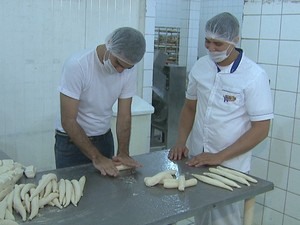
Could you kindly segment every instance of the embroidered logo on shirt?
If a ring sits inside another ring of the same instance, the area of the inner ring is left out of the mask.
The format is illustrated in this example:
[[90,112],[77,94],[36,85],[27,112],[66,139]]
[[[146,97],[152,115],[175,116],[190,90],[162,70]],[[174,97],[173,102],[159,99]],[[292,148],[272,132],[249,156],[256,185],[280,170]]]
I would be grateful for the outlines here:
[[236,98],[235,96],[227,95],[223,95],[224,99],[224,102],[233,102],[237,99]]

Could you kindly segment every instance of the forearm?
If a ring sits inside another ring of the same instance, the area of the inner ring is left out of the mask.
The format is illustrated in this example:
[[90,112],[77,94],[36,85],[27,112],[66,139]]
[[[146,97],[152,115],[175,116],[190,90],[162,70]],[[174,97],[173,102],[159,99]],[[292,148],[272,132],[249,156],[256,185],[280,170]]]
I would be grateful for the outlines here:
[[229,146],[225,149],[218,153],[222,160],[223,161],[225,161],[233,158],[245,153],[249,151],[266,138],[268,134],[270,122],[270,120],[265,120],[267,121],[261,121],[252,123],[252,127],[231,145]]
[[190,133],[193,126],[195,113],[194,111],[184,107],[180,115],[179,122],[178,135],[176,143],[178,145],[185,145],[188,137]]
[[93,145],[82,128],[77,122],[76,120],[63,120],[62,124],[64,129],[68,135],[74,143],[82,152],[84,154],[90,159],[93,161],[94,160],[103,157],[96,147]]
[[124,116],[124,115],[122,116],[118,116],[116,126],[116,132],[118,145],[118,149],[117,154],[122,154],[129,155],[129,147],[131,132],[131,115]]

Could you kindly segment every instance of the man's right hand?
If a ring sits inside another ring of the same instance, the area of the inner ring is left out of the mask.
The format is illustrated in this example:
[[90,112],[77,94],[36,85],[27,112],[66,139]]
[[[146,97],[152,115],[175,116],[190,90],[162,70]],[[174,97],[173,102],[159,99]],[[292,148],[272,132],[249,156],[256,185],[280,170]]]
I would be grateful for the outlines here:
[[101,156],[93,160],[93,164],[95,168],[99,170],[103,176],[109,175],[107,176],[112,176],[116,177],[118,174],[119,173],[115,165],[112,160],[103,156]]
[[184,157],[187,157],[188,155],[189,149],[184,145],[175,145],[175,146],[171,148],[169,152],[168,157],[171,160],[181,160],[183,156]]

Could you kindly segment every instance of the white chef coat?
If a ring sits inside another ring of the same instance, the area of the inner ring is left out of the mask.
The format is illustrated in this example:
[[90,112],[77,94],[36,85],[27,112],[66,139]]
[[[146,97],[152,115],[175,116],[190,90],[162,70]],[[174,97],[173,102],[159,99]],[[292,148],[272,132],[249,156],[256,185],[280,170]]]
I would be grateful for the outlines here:
[[[59,90],[61,93],[72,98],[79,100],[79,104],[77,121],[82,128],[86,132],[87,136],[94,136],[101,135],[107,132],[111,128],[112,107],[118,98],[132,98],[136,91],[136,71],[134,68],[130,69],[126,69],[121,73],[117,73],[111,74],[107,73],[103,65],[99,60],[96,49],[90,49],[82,52],[71,57],[63,66],[62,78]],[[61,120],[59,117],[57,124],[57,129],[64,132],[61,124]]]
[[[221,69],[207,56],[200,58],[193,67],[189,75],[189,81],[186,93],[186,98],[192,100],[197,100],[197,107],[195,121],[189,138],[188,145],[190,151],[190,155],[194,156],[204,151],[207,152],[216,153],[224,149],[232,144],[251,127],[251,121],[257,121],[273,119],[273,105],[268,76],[262,68],[245,56],[241,49],[237,49],[240,53],[239,57],[230,65]],[[224,162],[222,165],[245,172],[250,171],[251,151],[230,160]]]

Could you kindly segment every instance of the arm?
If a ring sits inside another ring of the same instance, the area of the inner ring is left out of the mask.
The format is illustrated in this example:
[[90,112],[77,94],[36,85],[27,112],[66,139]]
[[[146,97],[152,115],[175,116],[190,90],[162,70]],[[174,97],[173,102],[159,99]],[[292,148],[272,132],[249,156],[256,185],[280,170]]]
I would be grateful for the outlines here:
[[175,145],[170,151],[169,155],[169,159],[176,160],[180,160],[182,157],[183,154],[186,157],[188,153],[188,149],[186,147],[186,142],[192,128],[194,121],[196,110],[197,101],[196,100],[192,100],[186,99],[180,115],[179,121],[178,136]]
[[118,172],[111,160],[103,156],[98,150],[90,141],[84,131],[81,127],[77,122],[78,107],[79,101],[75,99],[69,97],[63,94],[60,94],[61,113],[61,117],[62,125],[64,129],[75,144],[82,152],[84,154],[91,160],[96,168],[100,171],[102,175],[106,175],[106,174],[115,176]]
[[129,147],[131,132],[131,121],[132,117],[131,114],[131,110],[132,98],[129,98],[125,99],[118,99],[118,108],[116,126],[116,131],[118,146],[117,156],[113,158],[115,161],[131,167],[138,167],[141,165],[140,164],[133,160],[130,156],[129,151]]
[[211,153],[202,153],[191,159],[191,160],[186,163],[191,166],[196,166],[196,167],[204,165],[218,165],[227,160],[231,159],[249,151],[250,150],[266,138],[269,132],[270,120],[266,120],[262,121],[251,121],[251,128],[239,138],[234,143],[223,150],[215,154]]

